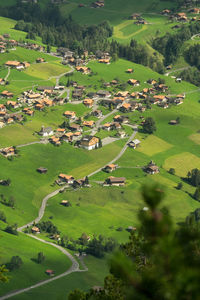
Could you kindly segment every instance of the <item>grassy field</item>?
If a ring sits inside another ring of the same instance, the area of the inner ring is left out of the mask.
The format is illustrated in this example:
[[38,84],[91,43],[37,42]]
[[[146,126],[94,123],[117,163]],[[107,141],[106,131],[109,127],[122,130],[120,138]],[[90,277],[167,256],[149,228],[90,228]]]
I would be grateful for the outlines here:
[[84,260],[89,269],[88,272],[77,273],[73,273],[69,275],[44,286],[34,289],[26,293],[13,297],[14,300],[20,300],[45,299],[53,300],[57,299],[62,300],[66,300],[68,295],[71,290],[78,288],[84,290],[88,290],[92,287],[97,285],[102,287],[105,276],[108,274],[108,265],[107,260],[109,257],[102,259],[97,259],[91,256],[87,256]]
[[[0,231],[0,254],[0,264],[4,264],[9,262],[12,257],[18,255],[22,259],[23,263],[20,269],[10,272],[9,275],[10,278],[9,283],[0,283],[0,296],[5,294],[12,290],[15,290],[29,286],[41,280],[47,279],[48,277],[45,273],[46,269],[50,269],[54,270],[56,275],[65,272],[71,265],[71,261],[63,254],[58,250],[52,246],[46,245],[22,234],[20,234],[17,236]],[[43,252],[45,259],[43,263],[39,264],[33,260],[36,259],[39,252]]]

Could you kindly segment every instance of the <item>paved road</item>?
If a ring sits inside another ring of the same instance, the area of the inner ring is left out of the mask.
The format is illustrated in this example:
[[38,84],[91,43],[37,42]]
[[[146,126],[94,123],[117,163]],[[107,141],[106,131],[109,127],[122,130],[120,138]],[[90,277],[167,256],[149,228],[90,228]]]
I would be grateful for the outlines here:
[[199,38],[200,34],[200,33],[196,34],[191,37],[191,41],[192,40],[196,39],[194,38],[198,36]]
[[[106,164],[106,165],[114,163],[123,155],[128,147],[128,143],[133,140],[133,139],[135,136],[137,132],[137,128],[133,127],[134,129],[134,131],[130,137],[125,145],[117,156],[112,160]],[[96,174],[101,171],[103,167],[102,167],[97,170],[89,174],[88,177],[90,177]]]
[[8,72],[4,79],[6,82],[10,74],[10,67],[8,67]]
[[172,70],[164,74],[166,76],[168,76],[173,73],[185,70],[189,68],[189,66],[187,67],[180,68],[178,69]]

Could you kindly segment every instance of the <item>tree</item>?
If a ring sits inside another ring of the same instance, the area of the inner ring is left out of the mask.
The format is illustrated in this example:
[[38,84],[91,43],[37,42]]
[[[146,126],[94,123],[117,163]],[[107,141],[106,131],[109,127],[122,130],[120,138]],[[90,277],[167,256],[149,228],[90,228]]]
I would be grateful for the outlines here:
[[143,125],[143,131],[146,133],[151,134],[156,131],[156,127],[154,119],[150,117],[148,117],[145,121]]
[[200,201],[200,187],[197,187],[193,196],[195,200]]
[[5,232],[16,235],[18,235],[17,226],[17,224],[13,224],[15,225],[9,225],[5,228]]
[[183,186],[184,185],[180,182],[180,184],[179,182],[177,186],[176,189],[181,190]]
[[12,207],[13,208],[14,208],[16,201],[14,197],[12,196],[11,196],[8,201],[8,206]]
[[175,175],[175,169],[174,168],[170,168],[169,171],[170,174]]
[[7,282],[8,280],[8,276],[7,278],[6,274],[8,271],[8,270],[5,265],[1,265],[0,268],[0,282]]
[[86,176],[84,181],[84,185],[89,185],[89,180],[88,176]]
[[0,220],[6,223],[6,217],[4,212],[2,211],[0,211]]
[[22,259],[18,256],[14,256],[12,257],[10,262],[6,264],[7,268],[11,271],[17,269],[19,269],[23,263]]
[[38,264],[40,264],[45,260],[45,256],[44,256],[43,252],[39,252],[37,256],[37,260]]

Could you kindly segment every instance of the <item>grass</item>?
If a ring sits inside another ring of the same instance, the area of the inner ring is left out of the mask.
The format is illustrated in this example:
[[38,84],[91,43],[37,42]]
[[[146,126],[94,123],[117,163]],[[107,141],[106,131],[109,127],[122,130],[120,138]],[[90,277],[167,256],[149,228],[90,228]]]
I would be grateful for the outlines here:
[[149,135],[145,140],[142,140],[140,147],[138,147],[137,151],[141,152],[149,156],[152,156],[160,152],[165,151],[171,148],[173,146],[168,143],[167,143],[163,140],[153,135]]
[[[71,265],[71,261],[62,253],[52,246],[46,245],[27,236],[20,234],[17,236],[0,231],[0,239],[1,243],[0,250],[1,248],[0,264],[4,264],[10,261],[11,257],[18,255],[22,259],[23,263],[20,269],[13,271],[8,274],[10,278],[9,283],[0,283],[0,296],[1,296],[11,291],[27,287],[41,280],[47,279],[48,277],[45,273],[46,269],[50,269],[54,270],[56,275],[65,272]],[[39,252],[43,252],[45,259],[43,263],[41,264],[36,263],[33,259],[36,259]]]
[[89,290],[93,286],[102,286],[105,277],[108,273],[108,267],[107,260],[109,257],[102,259],[97,259],[91,256],[87,256],[84,260],[89,270],[86,272],[81,272],[73,273],[67,276],[57,280],[51,283],[35,289],[30,290],[30,291],[25,293],[18,296],[13,297],[13,299],[18,300],[23,300],[40,299],[40,298],[52,300],[58,299],[61,300],[66,300],[67,297],[70,291],[78,288],[82,290]]
[[164,164],[164,168],[168,170],[168,169],[172,167],[175,168],[176,174],[181,177],[186,177],[188,172],[195,168],[200,168],[200,158],[190,153],[185,152],[180,154],[172,156],[166,160]]

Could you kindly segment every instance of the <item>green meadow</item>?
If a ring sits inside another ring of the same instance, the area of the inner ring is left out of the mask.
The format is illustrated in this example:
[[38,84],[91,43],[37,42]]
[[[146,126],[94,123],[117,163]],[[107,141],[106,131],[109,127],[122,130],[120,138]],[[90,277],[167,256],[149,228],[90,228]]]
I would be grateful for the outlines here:
[[[71,265],[71,261],[67,257],[54,247],[44,244],[27,236],[20,234],[17,236],[1,231],[0,234],[0,264],[4,264],[9,262],[13,256],[17,255],[21,257],[23,263],[20,269],[9,272],[9,283],[0,283],[0,296],[4,295],[12,290],[16,290],[22,288],[27,287],[37,282],[48,278],[45,272],[48,268],[54,270],[56,275],[65,272]],[[45,259],[40,265],[35,260],[39,252],[43,252]]]

